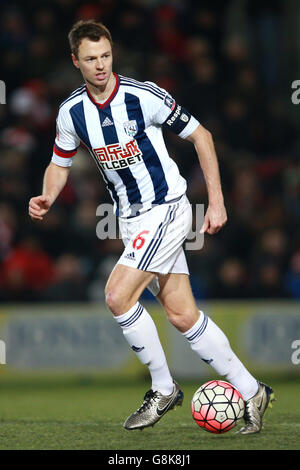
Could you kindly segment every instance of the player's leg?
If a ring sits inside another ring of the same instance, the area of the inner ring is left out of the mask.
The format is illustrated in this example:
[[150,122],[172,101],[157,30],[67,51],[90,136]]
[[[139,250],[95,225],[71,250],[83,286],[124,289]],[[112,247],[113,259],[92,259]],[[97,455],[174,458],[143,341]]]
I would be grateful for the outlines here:
[[182,403],[183,394],[178,385],[172,379],[163,349],[161,345],[156,327],[151,317],[144,307],[137,301],[147,285],[154,278],[154,274],[119,264],[117,264],[109,277],[106,288],[106,301],[116,320],[121,327],[125,338],[142,363],[148,366],[152,381],[152,387],[145,395],[143,404],[136,412],[132,413],[124,423],[124,427],[129,430],[138,429],[153,425],[169,410]]
[[160,289],[156,297],[160,302],[166,311],[168,319],[173,326],[174,326],[182,333],[187,331],[198,321],[200,313],[194,298],[189,280],[189,276],[187,274],[177,273],[168,273],[170,274],[162,275],[158,274],[157,276]]
[[152,318],[145,308],[138,301],[141,294],[148,284],[154,277],[152,273],[129,267],[121,264],[117,264],[111,274],[108,280],[105,291],[106,295],[106,302],[114,317],[122,329],[125,338],[134,352],[142,363],[148,366],[152,380],[152,390],[157,390],[166,395],[170,394],[173,389],[173,380],[171,376],[163,349],[161,345],[156,327]]
[[159,276],[160,291],[157,297],[166,311],[169,320],[185,337],[189,342],[192,349],[199,355],[201,359],[208,363],[216,370],[219,375],[223,376],[237,388],[246,400],[255,395],[257,391],[258,387],[257,381],[247,370],[232,350],[227,338],[220,328],[204,313],[198,310],[191,288],[188,274],[177,274],[171,273],[166,276]]
[[149,283],[153,280],[155,276],[153,273],[129,267],[122,264],[116,264],[109,277],[105,288],[106,302],[114,316],[120,316],[134,306]]
[[172,273],[166,276],[158,276],[160,290],[157,297],[166,311],[169,320],[188,340],[192,349],[206,362],[212,366],[219,375],[223,376],[239,390],[245,401],[245,425],[239,432],[243,434],[251,434],[261,431],[263,416],[270,402],[274,400],[273,390],[268,386],[258,381],[251,375],[232,350],[226,336],[214,322],[202,312],[198,311],[187,274],[180,274]]

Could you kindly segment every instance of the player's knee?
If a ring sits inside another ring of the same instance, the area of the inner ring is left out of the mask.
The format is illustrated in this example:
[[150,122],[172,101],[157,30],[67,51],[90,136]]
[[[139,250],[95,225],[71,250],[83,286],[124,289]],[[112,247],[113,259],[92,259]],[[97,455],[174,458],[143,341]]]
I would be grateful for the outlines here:
[[[111,311],[116,316],[121,314],[126,312],[126,308],[124,305],[124,300],[120,294],[117,289],[106,289],[105,293],[105,297],[106,303],[108,307]],[[124,308],[125,308],[125,312],[124,312]]]

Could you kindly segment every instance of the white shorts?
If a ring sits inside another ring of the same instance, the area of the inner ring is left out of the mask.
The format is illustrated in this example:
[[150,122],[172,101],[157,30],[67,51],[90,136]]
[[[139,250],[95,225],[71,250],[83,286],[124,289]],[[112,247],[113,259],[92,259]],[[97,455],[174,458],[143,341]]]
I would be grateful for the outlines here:
[[[184,251],[182,246],[192,226],[192,209],[185,194],[177,202],[161,204],[155,207],[146,213],[130,219],[125,219],[119,218],[119,225],[125,249],[117,263],[146,271],[163,274],[174,273],[180,273],[189,274],[188,268]],[[148,285],[148,289],[155,295],[160,291],[157,277]]]

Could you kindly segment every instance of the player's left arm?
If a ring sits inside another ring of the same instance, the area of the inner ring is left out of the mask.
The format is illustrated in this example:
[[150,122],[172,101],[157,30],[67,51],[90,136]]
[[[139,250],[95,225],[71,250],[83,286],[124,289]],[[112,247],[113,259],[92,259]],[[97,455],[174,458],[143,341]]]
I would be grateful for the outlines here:
[[208,192],[208,207],[205,216],[203,225],[200,233],[206,232],[210,234],[215,234],[224,226],[227,220],[227,214],[225,208],[218,162],[212,135],[209,131],[199,124],[198,126],[186,139],[194,144],[198,156],[199,162],[203,172]]
[[204,176],[207,187],[209,202],[201,232],[202,233],[206,232],[210,234],[215,234],[226,224],[227,217],[221,185],[219,169],[216,153],[211,133],[202,126],[197,119],[193,116],[182,106],[177,103],[173,97],[169,95],[167,91],[158,87],[154,83],[148,82],[158,96],[156,97],[151,96],[151,100],[148,104],[152,123],[160,125],[176,134],[181,138],[186,139],[194,144]]

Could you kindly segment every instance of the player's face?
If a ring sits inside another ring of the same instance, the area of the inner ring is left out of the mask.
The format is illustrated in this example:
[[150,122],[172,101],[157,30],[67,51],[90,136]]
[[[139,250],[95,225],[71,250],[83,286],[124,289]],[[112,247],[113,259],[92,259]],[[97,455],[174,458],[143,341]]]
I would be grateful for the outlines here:
[[112,75],[112,62],[113,62],[111,45],[108,39],[102,36],[99,41],[95,42],[85,38],[81,41],[78,52],[78,57],[77,59],[73,53],[72,56],[73,62],[76,67],[79,68],[86,82],[98,88],[104,89]]

